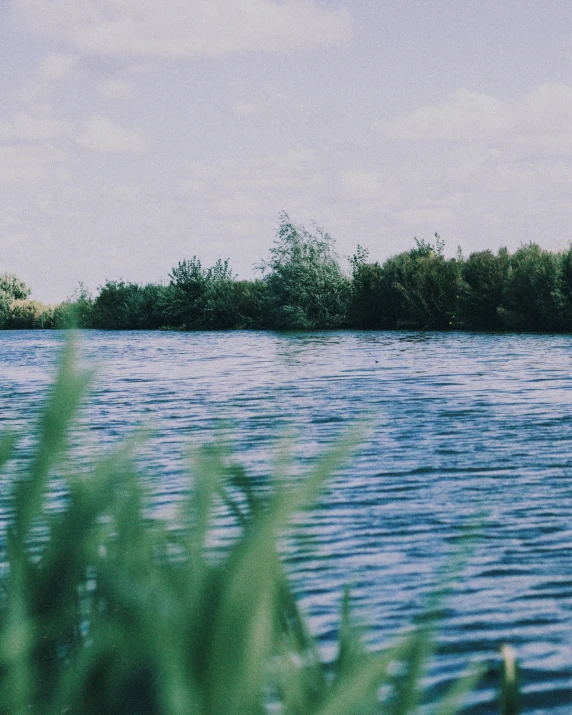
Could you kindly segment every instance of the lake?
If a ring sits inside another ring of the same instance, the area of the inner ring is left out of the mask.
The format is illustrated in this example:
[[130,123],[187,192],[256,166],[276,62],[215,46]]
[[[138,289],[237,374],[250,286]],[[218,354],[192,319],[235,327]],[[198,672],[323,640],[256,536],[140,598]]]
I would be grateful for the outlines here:
[[[505,641],[515,646],[523,668],[524,713],[562,715],[572,712],[572,336],[397,332],[346,332],[300,333],[226,332],[198,333],[85,331],[81,335],[82,357],[99,371],[83,421],[90,425],[90,445],[104,448],[143,423],[155,428],[153,443],[143,456],[145,477],[152,491],[154,508],[166,516],[187,487],[184,472],[186,445],[221,431],[229,434],[252,474],[261,476],[271,465],[277,438],[294,431],[299,470],[334,441],[347,426],[365,415],[370,421],[363,444],[351,463],[330,482],[326,495],[308,518],[314,539],[310,557],[292,560],[293,580],[326,652],[334,641],[342,586],[351,584],[356,617],[369,626],[369,641],[379,648],[408,624],[423,606],[464,527],[477,523],[478,537],[446,603],[439,638],[439,650],[427,684],[439,691],[472,659],[491,659]],[[64,336],[63,332],[0,332],[0,426],[28,426],[44,400]],[[491,674],[471,699],[470,713],[494,713],[494,679]],[[91,447],[84,443],[78,449],[85,460]]]

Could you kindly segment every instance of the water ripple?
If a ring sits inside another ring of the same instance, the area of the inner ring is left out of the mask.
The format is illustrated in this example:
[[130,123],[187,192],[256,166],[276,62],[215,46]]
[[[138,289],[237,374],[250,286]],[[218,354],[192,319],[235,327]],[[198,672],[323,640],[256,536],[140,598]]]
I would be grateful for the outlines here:
[[[572,524],[572,337],[566,336],[356,332],[311,334],[235,333],[112,333],[89,331],[82,337],[85,360],[97,362],[100,374],[82,421],[90,426],[85,453],[107,447],[142,423],[153,426],[157,436],[141,458],[157,511],[168,516],[188,485],[183,471],[186,444],[221,429],[229,432],[246,465],[257,476],[266,474],[272,462],[275,440],[290,429],[298,436],[296,452],[301,469],[353,420],[369,415],[372,428],[351,466],[331,481],[322,504],[307,515],[309,542],[284,547],[296,589],[329,658],[333,656],[342,586],[351,583],[357,619],[373,625],[368,641],[377,648],[410,625],[412,617],[424,607],[464,528],[472,523],[479,534],[444,606],[435,665],[426,679],[431,693],[443,692],[472,658],[493,662],[498,647],[509,640],[517,649],[523,666],[524,713],[560,715],[572,712]],[[0,334],[0,425],[26,428],[44,400],[64,336],[49,331]],[[470,701],[472,715],[494,712],[496,674],[492,671]],[[218,536],[221,549],[236,534],[230,521]],[[57,489],[51,501],[63,498]]]

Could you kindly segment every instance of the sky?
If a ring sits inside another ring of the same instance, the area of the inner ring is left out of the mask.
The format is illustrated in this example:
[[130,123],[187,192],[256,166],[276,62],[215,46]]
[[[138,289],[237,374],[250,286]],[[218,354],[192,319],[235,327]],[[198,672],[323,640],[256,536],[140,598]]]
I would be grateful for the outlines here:
[[226,257],[240,278],[252,278],[275,238],[279,212],[286,211],[294,223],[310,227],[313,221],[332,235],[342,258],[351,256],[360,243],[374,261],[413,247],[413,237],[429,239],[438,231],[449,255],[507,246],[511,251],[532,240],[551,250],[565,249],[572,239],[572,2],[565,0],[160,0],[0,0],[0,272],[14,272],[33,289],[33,297],[52,304],[71,296],[81,281],[93,292],[108,279],[142,282],[165,280],[177,262],[196,255],[205,266]]

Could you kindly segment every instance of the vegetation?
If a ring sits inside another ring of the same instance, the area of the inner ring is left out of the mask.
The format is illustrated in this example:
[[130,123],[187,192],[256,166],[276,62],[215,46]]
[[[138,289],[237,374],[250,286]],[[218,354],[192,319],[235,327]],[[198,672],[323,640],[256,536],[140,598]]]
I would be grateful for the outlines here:
[[[122,445],[90,467],[76,470],[67,446],[66,434],[92,377],[77,369],[68,343],[58,377],[37,431],[35,452],[27,462],[18,457],[16,435],[6,433],[0,440],[0,472],[5,473],[13,459],[11,497],[4,509],[10,516],[6,529],[0,609],[0,712],[9,715],[80,715],[253,715],[276,711],[285,715],[403,715],[415,713],[423,697],[421,682],[431,651],[439,595],[414,627],[379,654],[366,651],[351,621],[349,592],[342,596],[337,658],[326,665],[292,591],[280,559],[277,541],[284,532],[295,538],[292,516],[298,525],[303,509],[315,499],[328,476],[340,466],[359,441],[359,430],[349,433],[318,461],[305,478],[286,479],[287,468],[256,488],[224,444],[205,444],[195,452],[188,498],[170,524],[151,518],[133,460],[138,438]],[[454,715],[482,674],[474,667],[432,706],[432,715]],[[504,715],[517,715],[516,665],[512,648],[504,649],[505,679],[498,698]],[[224,507],[239,528],[236,540],[221,553],[208,548],[209,532]],[[45,509],[46,492],[55,478],[66,481],[67,497],[59,509]]]
[[285,212],[280,214],[276,239],[267,260],[259,266],[263,278],[238,281],[226,259],[205,268],[196,256],[179,262],[170,273],[167,282],[143,285],[109,279],[93,298],[82,285],[72,298],[56,307],[28,300],[30,290],[12,274],[0,275],[0,328],[59,328],[71,326],[116,330],[161,329],[190,330],[266,329],[280,330],[365,329],[491,330],[496,331],[572,332],[572,247],[562,252],[550,252],[533,243],[521,246],[512,256],[505,247],[494,253],[489,250],[447,258],[444,253],[444,244],[437,233],[434,242],[415,239],[415,246],[380,263],[370,261],[368,252],[359,245],[347,271],[343,269],[332,238],[316,225],[311,232],[293,223]]
[[261,267],[269,272],[265,277],[266,289],[266,319],[270,327],[289,330],[306,330],[342,327],[346,321],[347,305],[350,292],[350,282],[342,273],[331,237],[317,226],[313,234],[300,226],[293,225],[286,213],[282,213],[276,241],[270,252],[270,260]]

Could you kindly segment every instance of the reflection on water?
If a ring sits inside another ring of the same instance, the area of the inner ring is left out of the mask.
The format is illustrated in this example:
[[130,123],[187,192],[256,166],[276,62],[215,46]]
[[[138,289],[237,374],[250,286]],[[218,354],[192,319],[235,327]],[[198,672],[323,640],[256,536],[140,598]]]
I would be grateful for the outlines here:
[[[373,333],[109,333],[92,331],[82,334],[84,357],[99,366],[99,377],[83,420],[91,425],[92,448],[109,445],[143,421],[155,426],[157,436],[143,458],[157,508],[167,510],[183,489],[184,448],[190,439],[202,439],[222,420],[231,420],[234,439],[251,471],[262,474],[270,464],[274,440],[291,426],[298,432],[301,461],[321,451],[346,425],[365,413],[373,416],[366,442],[350,466],[331,483],[322,505],[311,514],[310,529],[315,539],[310,557],[291,554],[291,567],[303,601],[327,650],[335,631],[342,584],[352,583],[356,610],[362,620],[374,626],[370,640],[377,646],[406,625],[423,604],[462,527],[484,513],[481,535],[445,608],[437,660],[427,683],[438,691],[447,685],[471,657],[490,658],[504,641],[514,644],[524,665],[525,713],[560,715],[572,712],[572,493],[572,338],[568,336],[501,336],[481,334]],[[0,425],[28,426],[45,395],[63,336],[54,332],[0,333]],[[472,713],[494,713],[492,675],[472,699]]]

